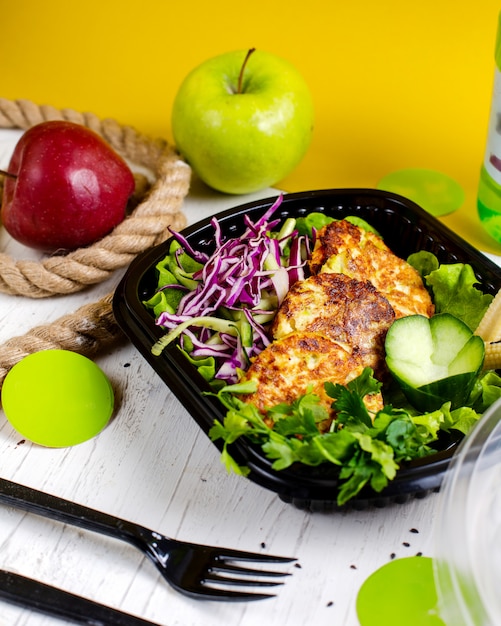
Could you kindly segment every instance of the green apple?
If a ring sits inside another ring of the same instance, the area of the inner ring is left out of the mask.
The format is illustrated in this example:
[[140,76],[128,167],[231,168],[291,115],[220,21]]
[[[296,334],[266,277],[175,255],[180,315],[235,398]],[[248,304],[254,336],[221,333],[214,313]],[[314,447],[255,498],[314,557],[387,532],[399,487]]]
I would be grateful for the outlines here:
[[259,50],[234,51],[209,59],[191,71],[182,83],[174,101],[172,113],[172,129],[176,147],[200,178],[211,187],[219,191],[232,194],[250,193],[273,185],[283,179],[299,164],[311,142],[314,114],[312,98],[308,87],[302,76],[291,63],[273,54]]

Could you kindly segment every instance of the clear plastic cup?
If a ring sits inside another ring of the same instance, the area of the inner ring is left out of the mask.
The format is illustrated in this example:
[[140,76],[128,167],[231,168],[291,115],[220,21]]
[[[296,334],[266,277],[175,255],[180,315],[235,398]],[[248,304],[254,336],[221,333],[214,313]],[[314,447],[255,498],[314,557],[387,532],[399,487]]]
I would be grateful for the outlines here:
[[501,400],[495,403],[485,413],[468,437],[463,441],[453,458],[442,485],[436,524],[434,572],[439,604],[438,608],[441,619],[449,626],[499,626],[501,622]]

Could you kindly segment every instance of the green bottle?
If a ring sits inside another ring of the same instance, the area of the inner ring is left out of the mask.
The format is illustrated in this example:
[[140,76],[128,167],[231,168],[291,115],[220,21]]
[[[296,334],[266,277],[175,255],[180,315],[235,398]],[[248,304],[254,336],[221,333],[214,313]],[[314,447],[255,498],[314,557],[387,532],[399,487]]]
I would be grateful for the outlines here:
[[501,243],[501,12],[498,21],[498,26],[495,50],[495,60],[496,64],[488,133],[486,149],[483,163],[481,168],[477,199],[477,208],[480,221],[485,229],[497,242]]

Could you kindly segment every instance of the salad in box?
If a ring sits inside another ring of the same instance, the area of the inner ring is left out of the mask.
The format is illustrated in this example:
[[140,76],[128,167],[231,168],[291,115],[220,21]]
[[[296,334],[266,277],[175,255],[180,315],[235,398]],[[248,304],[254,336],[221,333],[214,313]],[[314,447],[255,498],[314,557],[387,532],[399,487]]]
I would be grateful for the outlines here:
[[467,434],[483,411],[501,394],[501,379],[484,365],[485,343],[475,332],[501,286],[501,269],[416,205],[402,197],[382,191],[349,189],[316,191],[279,196],[236,207],[190,227],[135,260],[115,292],[114,314],[127,335],[217,446],[227,467],[276,492],[283,500],[304,508],[323,509],[402,501],[438,488],[457,444]]

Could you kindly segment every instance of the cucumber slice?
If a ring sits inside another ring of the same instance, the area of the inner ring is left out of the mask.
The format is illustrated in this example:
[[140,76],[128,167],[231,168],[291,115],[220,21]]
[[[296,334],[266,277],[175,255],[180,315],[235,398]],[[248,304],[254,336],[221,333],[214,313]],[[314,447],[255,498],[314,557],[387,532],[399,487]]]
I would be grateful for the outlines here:
[[396,320],[388,331],[385,344],[387,365],[393,376],[399,384],[410,403],[417,409],[426,412],[436,410],[445,402],[450,401],[453,409],[465,404],[473,386],[484,359],[485,348],[483,340],[472,333],[471,329],[459,319],[447,313],[442,313],[429,318],[418,315],[409,316]]

